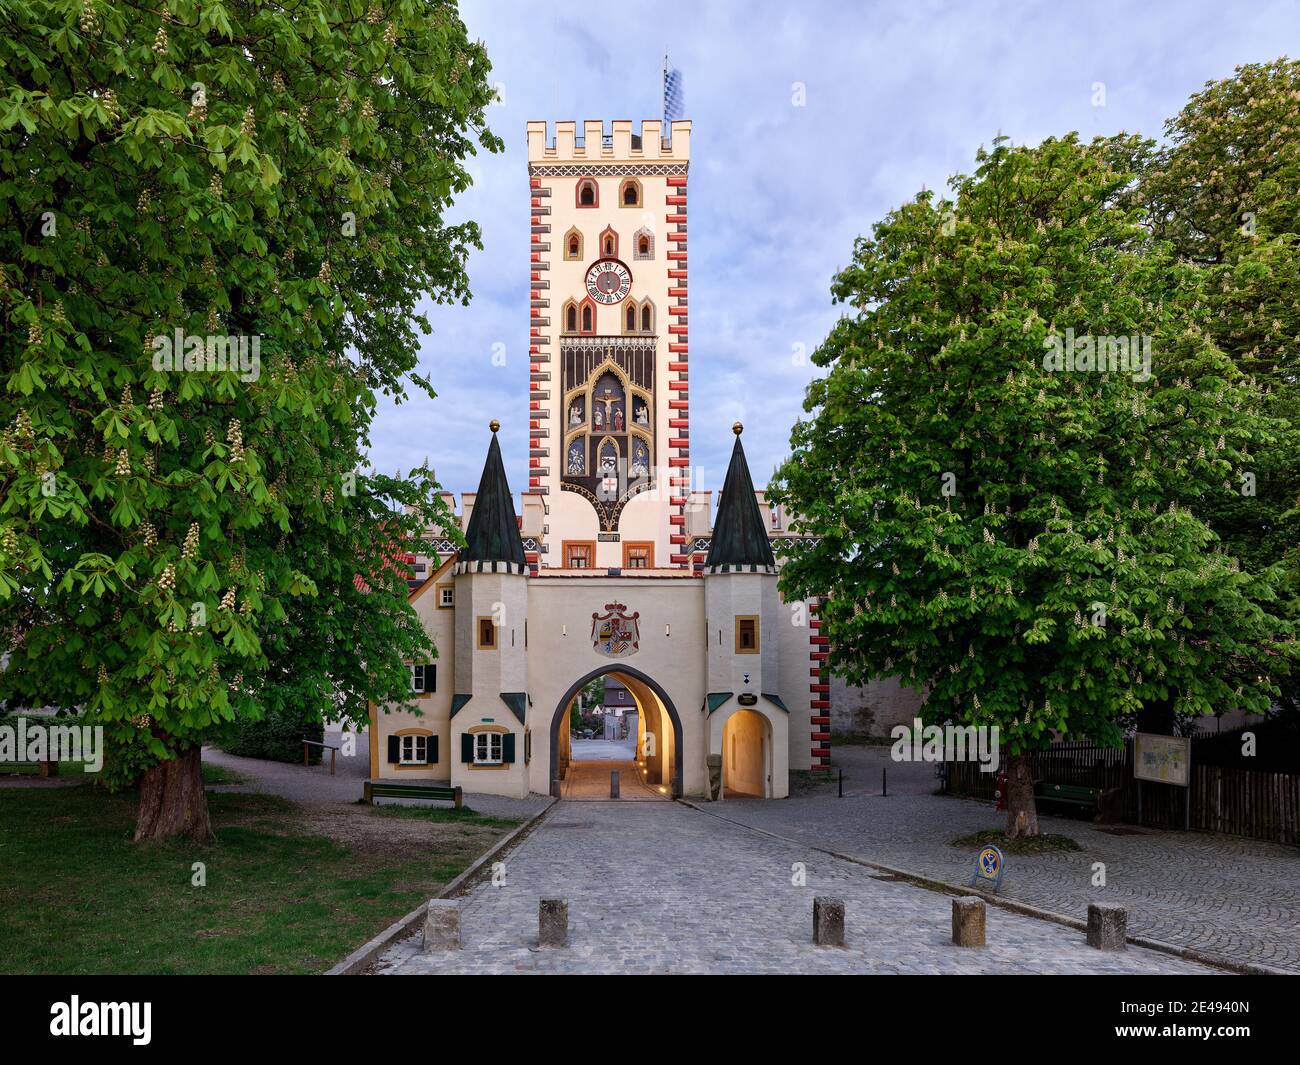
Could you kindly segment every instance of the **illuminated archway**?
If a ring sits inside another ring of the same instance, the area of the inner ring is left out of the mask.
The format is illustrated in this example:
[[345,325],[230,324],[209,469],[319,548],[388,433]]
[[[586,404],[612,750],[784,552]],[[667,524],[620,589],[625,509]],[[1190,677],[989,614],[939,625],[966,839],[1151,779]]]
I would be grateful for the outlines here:
[[[553,796],[560,798],[560,781],[558,775],[558,754],[561,728],[565,725],[571,703],[580,690],[596,678],[612,674],[643,687],[653,694],[668,717],[672,732],[672,743],[670,769],[672,799],[683,795],[683,732],[681,719],[671,699],[661,685],[643,672],[627,665],[612,661],[609,665],[591,671],[574,682],[559,700],[553,715],[550,730],[550,756],[549,773],[550,791]],[[638,715],[638,728],[642,728],[645,721],[644,707]],[[629,689],[636,695],[635,687],[629,684]]]

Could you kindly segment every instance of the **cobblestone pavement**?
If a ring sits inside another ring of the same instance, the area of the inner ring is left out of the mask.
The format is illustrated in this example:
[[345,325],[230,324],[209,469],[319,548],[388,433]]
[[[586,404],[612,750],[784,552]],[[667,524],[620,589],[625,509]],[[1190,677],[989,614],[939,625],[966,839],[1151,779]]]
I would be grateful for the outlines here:
[[[1009,855],[1000,895],[1083,920],[1090,902],[1122,906],[1128,911],[1128,932],[1242,961],[1300,972],[1300,849],[1230,836],[1139,828],[1129,825],[1097,826],[1086,820],[1040,815],[1042,829],[1074,838],[1082,850],[1033,856]],[[889,765],[890,795],[881,798],[878,763],[888,761],[887,749],[870,754],[860,750],[849,756],[856,769],[845,769],[845,799],[837,799],[834,784],[823,785],[780,803],[733,799],[707,806],[711,812],[777,834],[881,864],[955,884],[966,883],[973,870],[975,848],[951,846],[953,841],[983,829],[1003,827],[1004,818],[991,803],[928,794],[894,794],[894,781],[917,776],[918,767]],[[1106,886],[1093,887],[1093,863],[1105,864]]]
[[[462,899],[462,950],[423,954],[418,933],[389,949],[375,968],[382,973],[926,973],[1201,973],[1214,971],[1181,959],[1137,948],[1106,954],[1087,947],[1082,932],[989,907],[986,948],[964,949],[951,945],[951,897],[907,884],[876,879],[868,868],[755,832],[676,803],[560,803],[505,859],[505,885],[482,880]],[[846,899],[846,948],[818,948],[811,943],[811,902],[818,893]],[[570,943],[565,949],[537,948],[538,899],[552,894],[569,900]],[[792,885],[794,863],[806,863],[806,886]]]
[[619,801],[671,801],[666,788],[661,791],[654,786],[646,783],[635,761],[594,761],[570,762],[562,784],[562,797],[567,800],[588,801],[610,801],[610,770],[618,770],[620,789]]

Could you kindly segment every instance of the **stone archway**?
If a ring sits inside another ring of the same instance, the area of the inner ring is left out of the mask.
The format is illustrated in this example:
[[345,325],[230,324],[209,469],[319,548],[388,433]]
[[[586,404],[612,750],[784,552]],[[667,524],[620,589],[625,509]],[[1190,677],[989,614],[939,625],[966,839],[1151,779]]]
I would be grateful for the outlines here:
[[558,758],[559,736],[571,702],[582,688],[596,678],[610,674],[621,674],[648,688],[656,697],[668,715],[673,733],[673,746],[671,798],[679,798],[683,793],[683,731],[682,722],[675,705],[662,686],[646,674],[632,667],[611,661],[609,665],[592,670],[572,684],[566,691],[556,706],[550,726],[549,785],[551,794],[559,798]]

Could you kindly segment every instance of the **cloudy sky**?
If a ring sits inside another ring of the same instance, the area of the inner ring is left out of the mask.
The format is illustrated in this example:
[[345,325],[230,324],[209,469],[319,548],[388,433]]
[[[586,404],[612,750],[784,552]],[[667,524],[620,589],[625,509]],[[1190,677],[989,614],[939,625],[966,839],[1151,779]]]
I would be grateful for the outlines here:
[[456,216],[478,220],[486,246],[470,260],[471,306],[431,307],[432,334],[424,338],[420,372],[430,375],[440,397],[383,405],[374,433],[372,463],[387,472],[408,470],[428,457],[444,487],[456,492],[476,488],[488,440],[487,421],[498,417],[511,488],[524,488],[527,438],[528,218],[525,124],[530,119],[660,118],[664,53],[684,76],[686,117],[693,121],[690,188],[692,458],[706,487],[720,488],[735,419],[746,422],[745,444],[755,482],[764,485],[783,456],[813,368],[807,359],[838,314],[828,295],[831,276],[849,258],[854,238],[922,187],[942,188],[950,174],[972,170],[974,152],[1000,132],[1022,144],[1077,129],[1085,137],[1128,130],[1156,137],[1193,91],[1244,63],[1300,54],[1300,6],[1296,0],[1148,0],[1144,2],[897,2],[706,0],[688,4],[585,4],[573,15],[550,13],[568,5],[500,0],[463,0],[462,13],[472,35],[485,41],[503,102],[489,109],[490,126],[506,141],[506,152],[471,161],[475,184],[457,205]]

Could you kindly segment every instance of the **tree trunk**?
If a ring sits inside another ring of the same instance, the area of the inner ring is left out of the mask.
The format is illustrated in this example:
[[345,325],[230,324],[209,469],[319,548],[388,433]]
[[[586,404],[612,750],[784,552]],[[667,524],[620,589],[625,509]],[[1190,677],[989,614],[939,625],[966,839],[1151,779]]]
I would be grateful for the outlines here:
[[1040,836],[1034,790],[1034,784],[1031,761],[1027,754],[1010,756],[1007,769],[1007,818],[1005,835],[1008,839]]
[[169,838],[184,835],[198,841],[206,842],[214,839],[201,774],[201,748],[195,746],[148,769],[140,780],[138,815],[134,841]]

